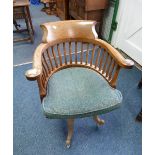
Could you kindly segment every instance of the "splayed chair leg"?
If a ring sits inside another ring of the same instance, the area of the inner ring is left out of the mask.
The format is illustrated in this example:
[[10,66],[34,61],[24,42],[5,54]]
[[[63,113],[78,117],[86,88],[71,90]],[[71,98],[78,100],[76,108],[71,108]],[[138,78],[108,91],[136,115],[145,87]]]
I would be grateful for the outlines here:
[[73,136],[74,124],[74,119],[67,119],[68,133],[66,141],[66,147],[69,148],[70,148],[71,144],[72,134]]
[[105,123],[104,120],[100,119],[99,116],[93,116],[94,121],[98,124],[96,125],[103,125]]

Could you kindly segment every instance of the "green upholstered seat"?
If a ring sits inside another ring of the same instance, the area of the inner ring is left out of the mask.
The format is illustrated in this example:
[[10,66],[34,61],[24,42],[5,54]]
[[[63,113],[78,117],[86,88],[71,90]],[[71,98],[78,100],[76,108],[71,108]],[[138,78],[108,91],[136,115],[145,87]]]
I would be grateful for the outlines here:
[[48,82],[47,94],[45,98],[43,99],[42,104],[42,108],[45,115],[49,118],[72,118],[92,116],[94,115],[101,114],[108,112],[117,108],[118,108],[122,100],[122,96],[119,90],[115,89],[112,88],[108,83],[101,75],[94,71],[86,68],[76,67],[72,67],[74,68],[68,68],[57,72],[52,76],[50,78]]

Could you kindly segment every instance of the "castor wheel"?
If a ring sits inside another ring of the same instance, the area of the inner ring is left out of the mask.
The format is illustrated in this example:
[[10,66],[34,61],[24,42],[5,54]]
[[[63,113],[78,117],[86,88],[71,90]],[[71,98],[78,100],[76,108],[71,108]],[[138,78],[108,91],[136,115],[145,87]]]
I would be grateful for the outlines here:
[[66,140],[65,148],[66,147],[68,150],[71,146],[71,141],[70,140]]

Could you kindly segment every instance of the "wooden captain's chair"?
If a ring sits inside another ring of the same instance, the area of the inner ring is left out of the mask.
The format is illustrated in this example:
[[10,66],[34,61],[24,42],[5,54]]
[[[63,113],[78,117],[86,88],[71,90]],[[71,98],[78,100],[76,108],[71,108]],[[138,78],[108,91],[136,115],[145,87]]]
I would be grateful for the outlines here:
[[37,80],[42,104],[42,109],[46,117],[52,119],[67,119],[68,129],[68,135],[66,141],[66,146],[70,147],[72,135],[73,135],[73,127],[75,118],[92,117],[98,125],[104,124],[104,121],[100,119],[98,115],[106,113],[116,109],[119,107],[122,101],[122,96],[120,91],[116,89],[116,84],[118,75],[121,68],[131,68],[135,64],[130,60],[126,59],[114,48],[106,42],[98,38],[95,28],[95,21],[73,20],[68,21],[50,22],[41,25],[43,33],[42,43],[37,48],[34,54],[33,61],[33,67],[25,73],[28,80]]

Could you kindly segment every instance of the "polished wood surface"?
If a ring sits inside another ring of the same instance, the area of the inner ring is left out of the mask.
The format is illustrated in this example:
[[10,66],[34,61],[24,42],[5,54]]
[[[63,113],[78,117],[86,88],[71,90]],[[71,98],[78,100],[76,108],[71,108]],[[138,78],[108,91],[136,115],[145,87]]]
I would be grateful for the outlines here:
[[86,11],[99,10],[106,9],[108,6],[108,0],[98,0],[95,2],[92,0],[86,0],[85,4],[86,2],[85,9]]
[[93,0],[70,0],[69,3],[69,15],[70,19],[83,20],[93,20],[97,21],[96,29],[99,34],[100,34],[101,29],[100,24],[104,12],[102,11],[105,9],[107,9],[108,5],[108,0],[98,0],[94,2]]
[[95,30],[95,26],[96,22],[94,21],[89,21],[85,22],[84,20],[69,20],[67,21],[51,22],[42,24],[41,27],[43,31],[43,35],[42,42],[45,43],[49,42],[48,43],[58,40],[72,38],[87,38],[94,39],[98,37],[96,32]]
[[69,18],[69,0],[58,0],[56,1],[57,7],[57,14],[61,19],[62,20],[68,20]]
[[102,13],[102,9],[105,9],[106,7],[105,5],[105,7],[99,3],[99,1],[96,2],[97,4],[98,2],[97,6],[98,5],[101,6],[100,8],[96,6],[97,5],[95,3],[93,2],[94,5],[92,5],[92,3],[92,1],[85,1],[79,0],[81,1],[75,0],[70,0],[69,5],[69,16],[77,20],[83,19],[88,20],[95,20],[99,22],[100,20],[101,15]]

